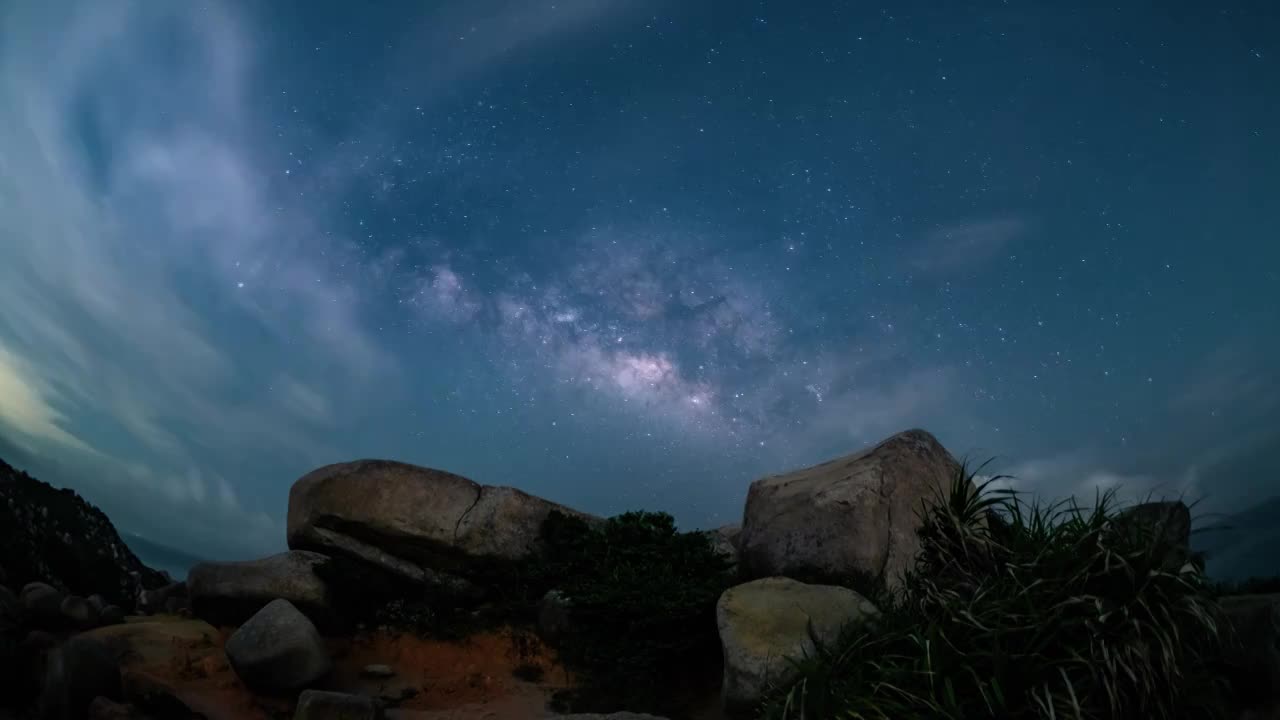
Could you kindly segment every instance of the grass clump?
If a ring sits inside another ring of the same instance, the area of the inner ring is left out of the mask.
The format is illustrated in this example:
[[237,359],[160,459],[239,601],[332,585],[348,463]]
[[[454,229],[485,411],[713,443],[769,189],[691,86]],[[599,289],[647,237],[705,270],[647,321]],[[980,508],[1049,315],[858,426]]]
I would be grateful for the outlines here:
[[1201,573],[1167,569],[1163,528],[1125,522],[1113,508],[1114,492],[1101,494],[1092,510],[1061,502],[1047,507],[1023,504],[1013,490],[986,491],[999,477],[974,484],[975,473],[962,466],[944,495],[922,510],[922,551],[898,590],[881,598],[883,616],[874,630],[853,628],[812,656],[793,659],[798,671],[796,681],[776,689],[761,707],[761,716],[770,719],[973,719],[1215,718],[1223,716],[1225,685],[1217,669],[1223,620],[1214,592]]

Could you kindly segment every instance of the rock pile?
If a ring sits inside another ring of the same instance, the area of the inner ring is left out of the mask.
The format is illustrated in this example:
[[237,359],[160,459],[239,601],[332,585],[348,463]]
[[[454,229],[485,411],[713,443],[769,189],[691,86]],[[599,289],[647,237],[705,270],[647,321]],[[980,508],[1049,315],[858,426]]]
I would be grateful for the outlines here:
[[[164,632],[210,637],[225,628],[225,660],[245,687],[284,700],[296,720],[401,718],[426,720],[442,716],[398,710],[393,706],[418,690],[392,666],[365,661],[358,673],[362,681],[383,689],[357,693],[334,692],[332,646],[322,634],[350,633],[343,603],[381,588],[444,597],[474,608],[494,593],[494,574],[479,571],[522,560],[539,548],[541,523],[554,510],[596,525],[603,520],[509,487],[482,485],[452,473],[388,461],[365,460],[322,467],[298,479],[289,494],[287,552],[256,560],[197,564],[184,584],[150,573],[127,552],[104,540],[119,572],[106,572],[104,588],[87,588],[80,580],[27,582],[17,594],[0,586],[0,664],[0,679],[23,678],[24,661],[40,675],[20,682],[41,690],[38,707],[49,718],[193,717],[204,713],[143,671],[124,671],[110,649],[127,639],[135,652],[164,654]],[[921,549],[917,533],[925,507],[960,471],[960,465],[930,433],[910,429],[861,452],[750,484],[741,524],[704,531],[714,547],[733,562],[737,581],[720,596],[714,614],[724,662],[721,689],[724,718],[748,717],[771,684],[784,683],[792,670],[786,660],[814,652],[811,631],[822,643],[836,639],[843,628],[874,625],[881,612],[861,593],[813,579],[861,577],[892,589]],[[1234,598],[1227,608],[1239,632],[1232,659],[1264,708],[1280,685],[1280,595]],[[1171,567],[1185,563],[1189,515],[1182,503],[1155,503],[1122,514],[1119,523],[1156,522],[1161,529]],[[572,599],[553,589],[538,607],[539,633],[552,644],[574,623]],[[129,600],[133,613],[178,615],[170,625],[142,622],[120,627]],[[27,519],[33,511],[18,507],[0,477],[0,512]],[[648,715],[567,715],[576,719],[661,720]],[[78,510],[76,516],[99,527],[96,514]],[[37,562],[26,568],[16,575],[53,569]],[[138,639],[153,632],[159,640]]]

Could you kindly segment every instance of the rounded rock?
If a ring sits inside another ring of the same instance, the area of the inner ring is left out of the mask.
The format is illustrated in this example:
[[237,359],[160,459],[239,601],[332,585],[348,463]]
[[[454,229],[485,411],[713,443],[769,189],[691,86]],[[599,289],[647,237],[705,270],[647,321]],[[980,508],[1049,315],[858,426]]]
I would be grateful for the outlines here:
[[268,604],[242,625],[226,642],[225,651],[232,667],[248,687],[269,692],[298,691],[327,675],[332,668],[332,663],[322,639],[313,623],[287,600],[277,599]]
[[99,617],[99,624],[103,626],[121,624],[125,622],[125,614],[123,609],[116,605],[107,605],[102,610]]
[[61,606],[63,598],[63,593],[52,586],[41,582],[32,582],[23,587],[20,596],[20,601],[24,611],[28,617],[40,624],[56,623],[61,617]]
[[99,616],[87,599],[74,595],[68,595],[62,599],[60,606],[60,613],[65,622],[74,628],[83,629],[88,629],[96,626]]
[[725,714],[734,717],[750,711],[764,696],[771,682],[784,683],[795,671],[786,658],[798,661],[807,654],[812,657],[816,649],[810,636],[810,626],[820,642],[830,643],[836,640],[845,626],[873,623],[880,613],[874,605],[854,591],[845,587],[801,583],[785,577],[770,577],[738,585],[725,591],[716,604],[717,625],[724,658],[722,697]]

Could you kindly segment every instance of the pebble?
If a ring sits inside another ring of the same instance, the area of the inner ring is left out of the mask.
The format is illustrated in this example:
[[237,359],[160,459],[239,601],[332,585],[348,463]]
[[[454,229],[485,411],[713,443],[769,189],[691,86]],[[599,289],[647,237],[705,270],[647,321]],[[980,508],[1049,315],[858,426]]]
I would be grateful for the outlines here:
[[362,676],[369,678],[389,678],[394,676],[395,672],[390,666],[383,664],[372,664],[365,666],[362,670]]

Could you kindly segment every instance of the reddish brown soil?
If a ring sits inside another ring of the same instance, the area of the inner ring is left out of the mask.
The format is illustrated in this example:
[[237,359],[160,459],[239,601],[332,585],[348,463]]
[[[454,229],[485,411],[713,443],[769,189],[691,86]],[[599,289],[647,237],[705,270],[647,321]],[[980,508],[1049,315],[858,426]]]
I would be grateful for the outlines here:
[[[480,633],[458,642],[426,640],[409,635],[368,634],[351,639],[330,641],[336,664],[332,685],[337,689],[374,695],[395,694],[399,688],[410,687],[418,693],[400,704],[403,709],[437,710],[478,703],[490,703],[500,698],[516,695],[537,699],[537,706],[528,708],[532,717],[543,714],[546,699],[554,689],[567,686],[569,677],[552,650],[530,633],[505,628],[497,631]],[[386,664],[396,671],[396,677],[384,681],[360,678],[360,670],[370,664]],[[513,673],[522,665],[539,668],[542,676],[538,682],[517,679]]]
[[[529,632],[506,628],[453,642],[376,632],[327,640],[336,666],[326,685],[327,689],[404,699],[396,704],[406,711],[433,711],[423,717],[476,718],[526,720],[552,714],[545,708],[552,691],[569,685],[570,677],[556,659],[554,652]],[[293,698],[271,698],[250,692],[232,671],[222,649],[233,628],[215,629],[198,621],[178,618],[139,618],[102,634],[125,650],[125,668],[145,682],[163,686],[193,709],[213,720],[267,720],[289,712]],[[389,665],[396,675],[388,679],[370,679],[360,676],[363,667],[373,664]],[[537,682],[514,677],[520,666],[537,667],[543,672]]]
[[[453,642],[379,632],[327,640],[336,667],[325,688],[391,699],[400,711],[389,716],[406,720],[533,720],[555,716],[547,707],[554,691],[572,686],[572,678],[556,658],[554,652],[529,631],[504,628]],[[216,629],[198,620],[159,616],[131,619],[125,624],[92,632],[122,650],[126,672],[135,684],[159,686],[211,720],[269,720],[289,716],[295,697],[273,698],[250,692],[230,668],[222,649],[233,628]],[[712,691],[695,716],[700,720],[719,720],[718,693]],[[389,665],[396,674],[387,680],[361,677],[363,667],[374,664]],[[517,668],[527,671],[535,667],[541,670],[536,680],[516,678]]]

